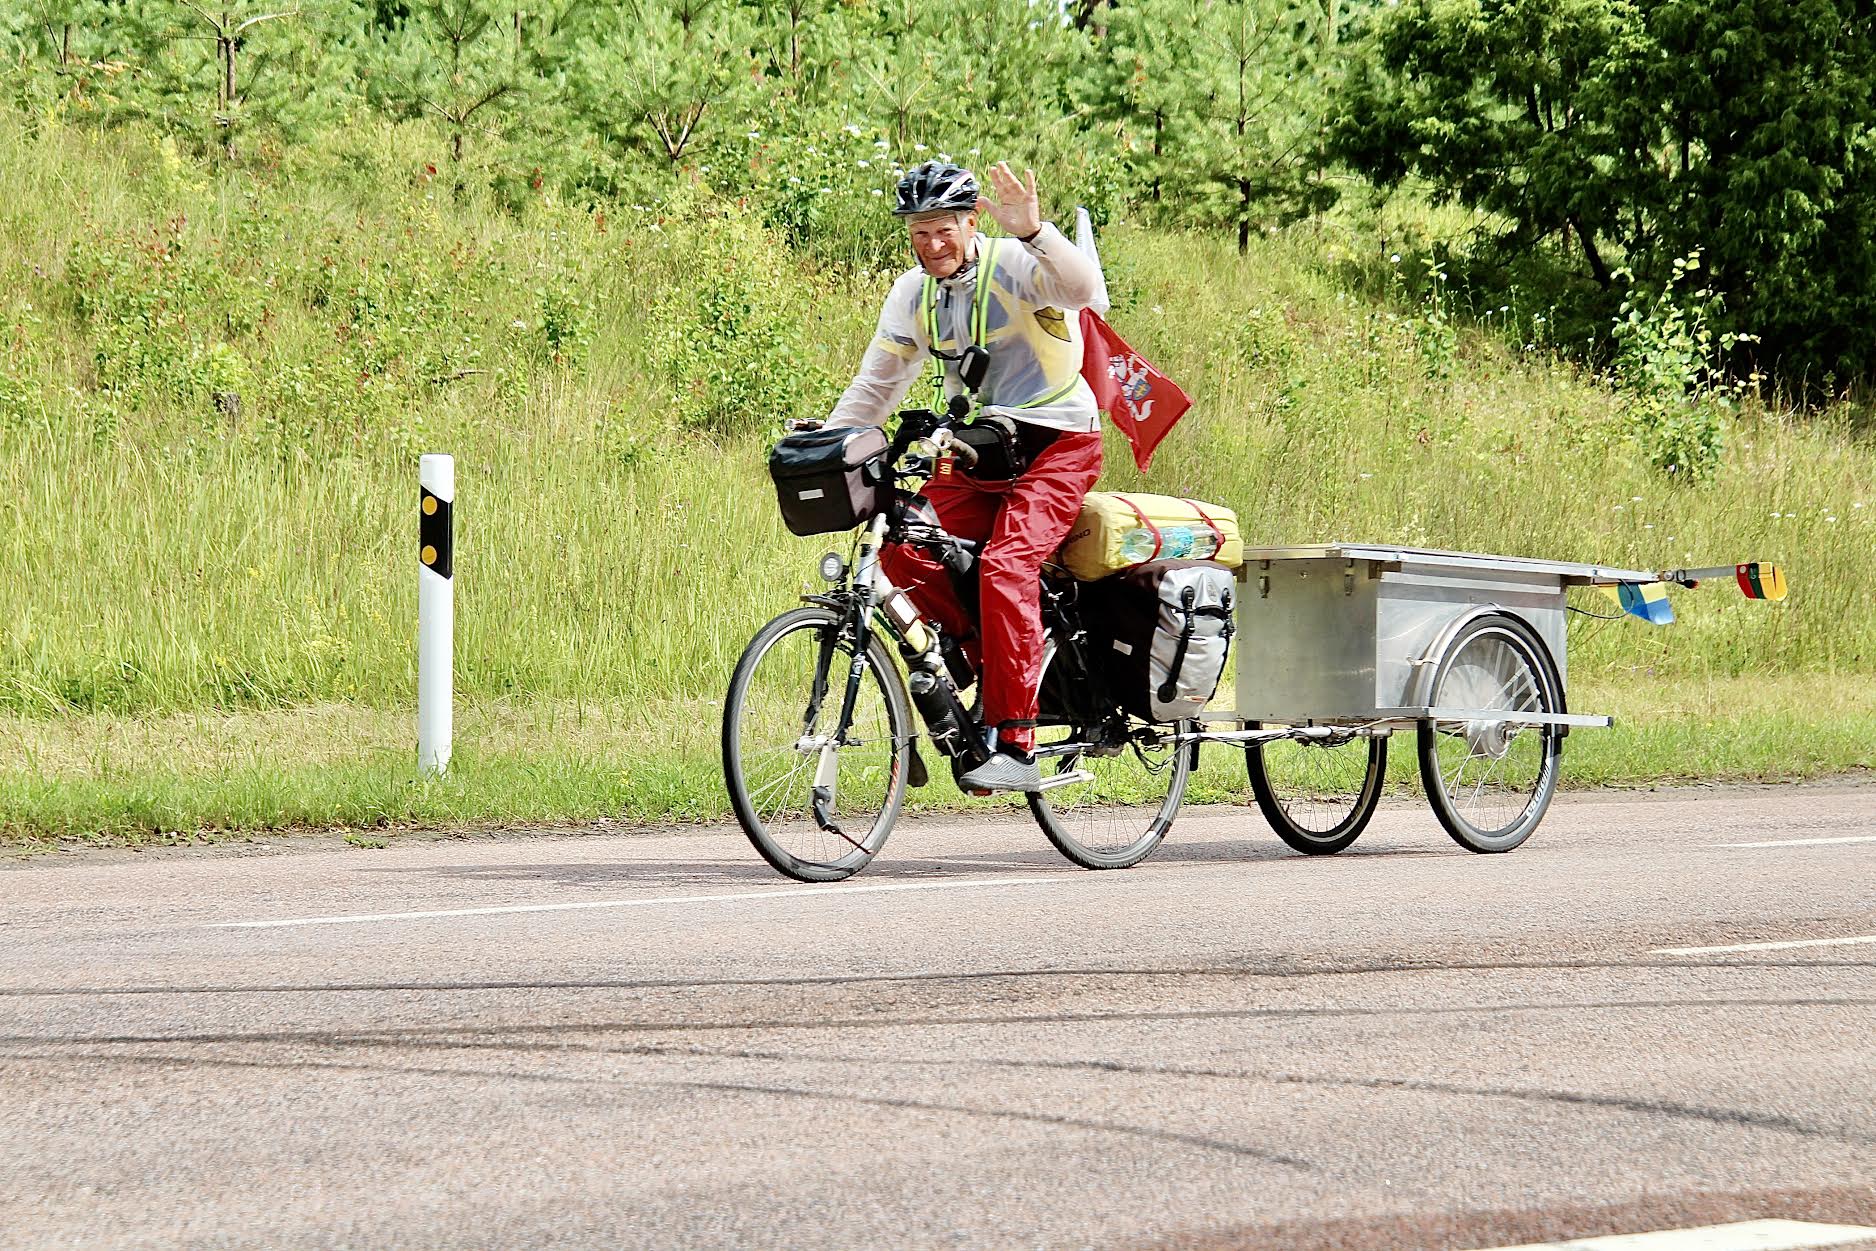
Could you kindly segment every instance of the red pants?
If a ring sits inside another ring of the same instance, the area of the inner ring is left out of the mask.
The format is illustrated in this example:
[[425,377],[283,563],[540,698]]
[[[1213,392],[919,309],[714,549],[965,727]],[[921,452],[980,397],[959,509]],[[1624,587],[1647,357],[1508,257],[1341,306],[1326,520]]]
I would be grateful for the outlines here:
[[[981,666],[984,721],[998,730],[1001,744],[1032,749],[1043,648],[1040,597],[1040,567],[1068,534],[1102,467],[1102,445],[1099,433],[1064,433],[1045,449],[1019,479],[984,483],[957,473],[949,461],[942,462],[924,491],[948,533],[965,540],[984,541],[978,568],[981,615]],[[889,578],[908,593],[920,610],[950,637],[968,639],[975,624],[958,598],[949,574],[930,555],[909,546],[893,546],[881,555]]]

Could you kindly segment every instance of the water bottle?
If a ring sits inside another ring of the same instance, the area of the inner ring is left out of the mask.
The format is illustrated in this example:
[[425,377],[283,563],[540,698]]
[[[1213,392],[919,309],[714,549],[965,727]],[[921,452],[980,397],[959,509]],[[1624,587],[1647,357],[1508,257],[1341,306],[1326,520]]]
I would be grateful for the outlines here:
[[925,723],[933,746],[944,756],[955,756],[967,746],[969,736],[966,731],[970,719],[954,689],[944,676],[920,668],[909,675],[908,690]]
[[1152,533],[1145,528],[1137,527],[1123,533],[1119,553],[1123,561],[1128,564],[1138,564],[1154,558],[1158,546]]
[[1137,564],[1153,559],[1207,559],[1219,549],[1219,535],[1210,528],[1197,525],[1178,524],[1160,527],[1157,546],[1152,531],[1140,526],[1123,533],[1120,549],[1121,558],[1128,564]]

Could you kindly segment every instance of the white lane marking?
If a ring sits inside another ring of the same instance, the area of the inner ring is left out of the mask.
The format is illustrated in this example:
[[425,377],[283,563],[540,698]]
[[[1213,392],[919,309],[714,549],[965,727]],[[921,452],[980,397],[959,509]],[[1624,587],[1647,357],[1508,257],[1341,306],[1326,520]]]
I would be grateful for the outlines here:
[[1724,1225],[1600,1237],[1490,1249],[1494,1251],[1795,1251],[1876,1239],[1876,1227],[1860,1227],[1781,1220],[1762,1220]]
[[1784,941],[1738,944],[1717,946],[1656,949],[1650,954],[1691,955],[1798,949],[1798,948],[1876,944],[1876,935],[1864,936],[1851,936],[1821,939]]
[[1715,844],[1708,846],[1719,848],[1768,848],[1833,844],[1876,843],[1876,834],[1856,836],[1828,837]]
[[960,881],[905,883],[855,886],[839,885],[728,894],[500,906],[214,923],[207,928],[259,928],[326,925],[487,915],[762,900],[801,897],[834,893],[847,894],[1023,885],[1068,880],[1068,874]]

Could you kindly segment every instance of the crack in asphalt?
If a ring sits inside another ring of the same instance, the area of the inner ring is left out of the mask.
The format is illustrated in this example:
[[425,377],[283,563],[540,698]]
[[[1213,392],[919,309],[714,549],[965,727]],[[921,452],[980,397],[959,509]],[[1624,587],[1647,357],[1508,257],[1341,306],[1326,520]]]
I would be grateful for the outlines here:
[[509,990],[645,990],[867,985],[932,982],[1089,977],[1207,977],[1282,980],[1387,974],[1535,971],[1571,972],[1646,969],[1749,970],[1753,969],[1876,968],[1876,961],[1851,959],[1703,960],[1692,957],[1668,961],[1516,961],[1461,963],[1394,962],[1324,968],[1108,967],[843,975],[798,978],[585,980],[499,980],[456,982],[381,982],[184,986],[52,987],[0,987],[0,998],[196,994],[213,995],[402,992],[475,992]]
[[1307,1160],[1237,1142],[1195,1134],[1009,1108],[980,1108],[958,1104],[766,1084],[691,1080],[617,1079],[542,1073],[513,1069],[462,1069],[446,1067],[328,1061],[270,1061],[232,1058],[131,1055],[120,1053],[77,1053],[23,1058],[59,1061],[78,1060],[191,1068],[206,1066],[263,1070],[314,1070],[456,1078],[499,1078],[543,1084],[642,1090],[684,1090],[712,1093],[738,1093],[816,1100],[905,1111],[947,1113],[998,1121],[1016,1121],[1077,1130],[1121,1135],[1221,1152],[1309,1172],[1319,1168]]
[[[1406,1092],[1469,1098],[1490,1098],[1594,1108],[1696,1121],[1730,1128],[1760,1129],[1858,1145],[1876,1145],[1876,1135],[1822,1126],[1786,1115],[1590,1091],[1460,1084],[1417,1078],[1306,1074],[1143,1064],[1097,1059],[1045,1060],[982,1056],[960,1058],[907,1058],[872,1055],[817,1055],[746,1049],[728,1051],[697,1047],[544,1045],[513,1042],[335,1037],[324,1040],[297,1040],[335,1047],[388,1045],[414,1050],[529,1052],[566,1052],[622,1058],[688,1059],[827,1064],[1095,1072],[1136,1076]],[[272,1061],[213,1056],[197,1057],[137,1055],[120,1052],[77,1052],[15,1057],[56,1062],[87,1060],[113,1063],[285,1070],[357,1071],[457,1078],[491,1077],[554,1084],[773,1094],[903,1110],[948,1112],[1139,1136],[1246,1156],[1312,1172],[1318,1167],[1307,1160],[1222,1139],[1015,1109],[986,1109],[922,1100],[862,1095],[803,1087],[719,1081],[587,1078],[517,1069],[481,1069],[322,1060]]]
[[1278,1007],[901,1017],[640,1022],[626,1021],[468,1026],[430,1029],[393,1026],[370,1030],[225,1032],[190,1034],[0,1035],[0,1046],[201,1044],[240,1043],[396,1042],[534,1034],[558,1035],[796,1030],[821,1031],[997,1025],[1038,1025],[1221,1020],[1366,1018],[1701,1008],[1749,1008],[1876,1007],[1876,997],[1803,997],[1799,998],[1671,999],[1478,1004],[1429,1007]]

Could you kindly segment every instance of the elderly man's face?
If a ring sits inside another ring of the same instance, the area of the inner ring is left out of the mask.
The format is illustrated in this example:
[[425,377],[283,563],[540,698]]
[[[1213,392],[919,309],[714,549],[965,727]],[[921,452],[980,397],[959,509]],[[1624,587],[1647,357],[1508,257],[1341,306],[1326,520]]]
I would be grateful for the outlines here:
[[956,273],[968,257],[970,241],[976,230],[976,215],[959,213],[938,215],[910,220],[908,227],[912,247],[926,272],[937,278],[944,278]]

